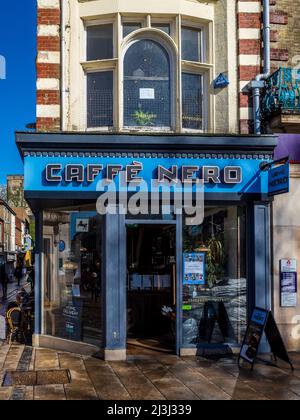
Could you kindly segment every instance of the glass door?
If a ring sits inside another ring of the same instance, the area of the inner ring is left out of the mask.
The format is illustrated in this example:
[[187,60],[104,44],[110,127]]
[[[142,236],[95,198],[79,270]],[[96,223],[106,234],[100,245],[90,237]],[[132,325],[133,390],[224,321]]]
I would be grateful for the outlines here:
[[176,320],[177,286],[176,251],[176,222],[169,224],[162,224],[163,222],[140,221],[134,222],[127,221],[127,321],[128,352],[152,350],[167,352],[175,352],[176,346]]

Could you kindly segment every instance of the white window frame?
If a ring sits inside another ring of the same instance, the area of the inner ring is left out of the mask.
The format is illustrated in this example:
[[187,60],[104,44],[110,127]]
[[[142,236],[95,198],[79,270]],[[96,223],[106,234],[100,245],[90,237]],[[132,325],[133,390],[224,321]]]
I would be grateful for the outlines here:
[[201,54],[200,61],[196,61],[183,60],[182,57],[182,49],[181,47],[180,55],[180,59],[183,61],[192,63],[203,64],[207,64],[209,58],[207,41],[208,37],[208,26],[196,21],[192,20],[183,19],[182,21],[181,19],[181,25],[179,29],[180,31],[180,43],[181,45],[182,35],[182,29],[184,28],[188,29],[192,29],[201,31]]
[[[122,127],[122,131],[129,132],[129,131],[144,132],[176,132],[176,119],[177,115],[176,108],[176,90],[178,79],[177,69],[178,51],[174,50],[175,44],[173,46],[173,51],[171,46],[173,43],[172,39],[165,33],[156,29],[148,28],[132,34],[132,37],[127,37],[124,41],[122,47],[122,54],[120,58],[120,78],[121,84],[120,97],[122,98],[120,102],[120,122]],[[170,114],[171,127],[146,127],[132,126],[128,127],[124,126],[124,60],[127,52],[134,43],[144,39],[148,39],[158,43],[160,45],[167,51],[170,62],[170,98],[171,104]]]
[[157,17],[153,16],[155,17],[151,17],[151,27],[154,29],[160,30],[158,28],[154,28],[153,25],[154,24],[166,24],[170,25],[170,35],[169,35],[174,41],[176,33],[175,26],[176,25],[175,18],[165,17],[167,18],[161,17]]
[[[83,70],[82,84],[83,86],[84,100],[82,106],[84,111],[82,125],[87,132],[109,132],[115,130],[117,119],[117,103],[116,99],[117,73],[116,71],[118,59],[118,25],[114,16],[113,18],[92,20],[88,20],[84,22],[84,29],[81,55],[82,59],[81,65]],[[112,70],[113,74],[113,126],[88,127],[87,117],[88,119],[87,110],[87,75],[91,73],[107,72]],[[87,61],[87,28],[93,26],[111,25],[113,26],[113,57],[110,59],[97,60]]]
[[[110,66],[106,68],[103,67],[99,69],[92,71],[87,70],[84,75],[85,81],[84,85],[85,87],[85,91],[84,95],[85,99],[85,111],[84,113],[86,117],[86,130],[91,132],[96,131],[101,131],[106,132],[113,131],[115,130],[116,118],[116,108],[115,110],[116,104],[115,98],[116,82],[116,69]],[[103,72],[112,72],[113,74],[113,85],[112,89],[113,95],[113,126],[92,127],[88,127],[87,116],[88,118],[87,97],[87,80],[88,74],[91,74],[100,73]]]
[[[210,24],[191,18],[183,18],[179,15],[162,16],[150,15],[123,15],[119,13],[108,18],[83,20],[82,28],[81,55],[82,59],[81,64],[82,77],[81,78],[83,97],[81,101],[82,116],[81,125],[85,131],[98,132],[156,132],[171,133],[175,132],[188,133],[201,133],[209,131],[213,124],[213,99],[210,94],[209,89],[213,79],[214,71],[214,65],[210,63],[213,54],[209,49],[209,42],[211,31]],[[150,39],[158,43],[168,51],[171,70],[170,76],[171,92],[171,127],[124,127],[124,62],[125,54],[133,43],[143,39]],[[104,71],[113,71],[113,127],[87,127],[87,74]],[[182,117],[182,73],[199,74],[203,76],[203,130],[196,130],[183,128]],[[87,61],[87,28],[91,26],[98,26],[112,24],[114,37],[113,42],[113,58],[105,60]],[[202,39],[201,52],[201,62],[194,62],[182,60],[182,28],[188,28],[201,30]],[[123,39],[123,23],[141,23],[142,28],[131,33]],[[152,28],[152,23],[163,23],[170,24],[171,36],[157,28]]]
[[[188,67],[183,67],[181,74],[181,79],[183,74],[189,74],[193,75],[202,76],[202,129],[195,129],[187,128],[183,127],[183,111],[181,117],[182,125],[181,129],[183,133],[205,133],[208,129],[208,115],[209,111],[208,94],[208,89],[207,89],[209,77],[208,72],[201,69],[197,71]],[[183,88],[181,82],[181,111],[183,107]]]

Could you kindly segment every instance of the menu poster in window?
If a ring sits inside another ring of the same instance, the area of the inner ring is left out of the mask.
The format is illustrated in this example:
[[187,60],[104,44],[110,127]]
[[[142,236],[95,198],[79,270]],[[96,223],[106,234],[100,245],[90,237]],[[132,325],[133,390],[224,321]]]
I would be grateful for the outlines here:
[[78,218],[76,221],[76,233],[88,233],[89,231],[89,219],[85,218]]
[[205,257],[206,259],[205,253],[184,253],[184,276],[183,285],[205,285],[206,281],[205,280]]
[[63,308],[62,313],[65,325],[65,332],[68,339],[75,341],[82,341],[82,324],[83,304],[82,300],[74,298]]

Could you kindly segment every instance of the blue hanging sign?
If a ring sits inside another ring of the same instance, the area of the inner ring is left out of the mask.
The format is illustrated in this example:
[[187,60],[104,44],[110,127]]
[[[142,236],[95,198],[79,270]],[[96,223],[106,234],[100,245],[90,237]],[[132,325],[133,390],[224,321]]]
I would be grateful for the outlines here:
[[269,191],[268,195],[273,196],[281,194],[288,193],[290,188],[290,174],[289,163],[286,163],[286,164],[275,167],[270,169],[269,172],[269,179],[268,183],[269,187]]
[[62,239],[59,243],[59,250],[60,252],[64,252],[66,248],[66,245],[64,241]]
[[215,79],[214,83],[214,87],[215,89],[219,89],[227,87],[229,85],[229,81],[225,74],[223,73],[222,73]]

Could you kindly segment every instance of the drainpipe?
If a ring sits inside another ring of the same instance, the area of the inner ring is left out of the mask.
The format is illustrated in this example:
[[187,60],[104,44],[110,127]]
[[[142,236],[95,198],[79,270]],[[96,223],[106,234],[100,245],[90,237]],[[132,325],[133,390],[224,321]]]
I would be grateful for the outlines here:
[[263,0],[263,31],[264,53],[264,73],[257,75],[255,81],[251,82],[251,87],[253,91],[253,98],[254,130],[255,134],[260,135],[261,133],[261,113],[260,90],[265,87],[265,82],[270,75],[271,71],[270,43],[270,0]]
[[61,95],[60,93],[61,99],[61,129],[63,132],[64,128],[64,103],[65,99],[64,88],[64,71],[65,49],[65,4],[64,6],[65,0],[61,0],[60,2],[61,20],[61,66],[60,79],[61,77],[60,83]]

